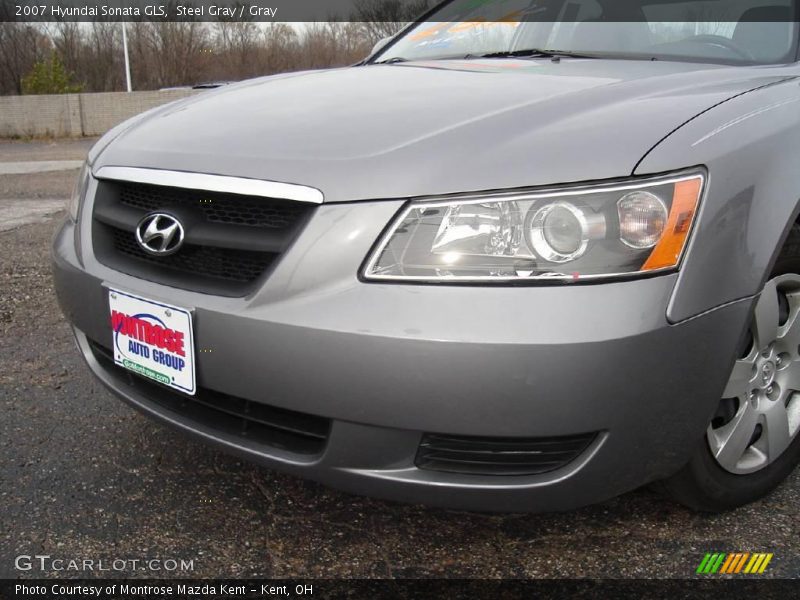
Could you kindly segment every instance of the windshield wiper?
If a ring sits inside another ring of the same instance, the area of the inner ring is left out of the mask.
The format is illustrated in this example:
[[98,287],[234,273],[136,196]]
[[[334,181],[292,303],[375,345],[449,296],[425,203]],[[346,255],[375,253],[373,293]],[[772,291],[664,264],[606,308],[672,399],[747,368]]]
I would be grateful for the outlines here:
[[[556,50],[532,49],[527,49],[523,50],[493,52],[477,55],[475,54],[468,54],[462,57],[463,60],[494,58],[516,58],[533,57],[558,59],[563,57],[576,58],[585,58],[589,59],[601,57],[594,55]],[[409,62],[413,59],[398,56],[380,61],[376,61],[372,64],[395,64]],[[456,59],[459,57],[453,56],[448,57],[430,58],[425,60],[439,60]]]
[[493,52],[479,55],[473,55],[469,54],[464,57],[465,59],[482,58],[520,58],[526,57],[557,58],[565,57],[574,58],[584,58],[591,59],[600,57],[593,55],[566,51],[543,49],[525,49],[521,50]]
[[400,63],[409,62],[409,59],[402,57],[393,57],[386,60],[373,62],[373,64],[395,64]]

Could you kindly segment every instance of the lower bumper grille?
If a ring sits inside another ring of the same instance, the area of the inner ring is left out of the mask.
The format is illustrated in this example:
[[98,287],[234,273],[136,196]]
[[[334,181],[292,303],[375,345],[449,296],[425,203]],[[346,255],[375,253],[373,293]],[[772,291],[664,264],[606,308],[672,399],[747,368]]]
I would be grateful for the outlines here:
[[237,438],[247,445],[263,445],[301,455],[320,455],[327,444],[331,423],[330,419],[269,406],[204,388],[199,388],[195,396],[186,396],[115,365],[111,350],[91,340],[89,344],[94,357],[106,371],[127,382],[150,401],[191,421]]
[[596,437],[596,433],[569,436],[544,438],[505,438],[458,436],[431,434],[424,435],[417,454],[415,463],[419,468],[435,471],[480,475],[533,475],[546,473],[561,468],[574,460],[587,449]]

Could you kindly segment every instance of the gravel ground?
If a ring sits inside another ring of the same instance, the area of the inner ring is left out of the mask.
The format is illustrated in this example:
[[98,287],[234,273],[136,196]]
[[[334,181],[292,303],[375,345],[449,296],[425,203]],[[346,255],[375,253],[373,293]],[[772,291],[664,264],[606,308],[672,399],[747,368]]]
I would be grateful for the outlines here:
[[[16,577],[14,557],[21,554],[46,554],[63,559],[168,558],[194,560],[194,573],[128,573],[134,575],[294,577],[452,577],[507,578],[560,577],[691,577],[705,551],[775,552],[767,576],[797,577],[800,572],[800,518],[797,509],[800,492],[800,471],[766,500],[729,514],[713,516],[696,515],[644,489],[599,505],[564,514],[491,516],[396,504],[352,496],[245,463],[156,424],[123,405],[90,376],[79,357],[54,299],[47,250],[57,219],[0,232],[0,462],[0,577]],[[39,179],[29,181],[28,197],[37,198]],[[60,576],[64,573],[32,571],[27,576]],[[0,190],[10,184],[0,177]],[[0,145],[0,158],[9,152]],[[72,158],[62,154],[47,159]]]
[[[66,198],[70,192],[79,171],[75,170],[60,171],[32,174],[0,175],[0,199],[43,199]],[[0,143],[0,162],[50,161],[55,160],[83,160],[96,138],[54,141],[16,141]]]
[[57,160],[83,160],[97,138],[77,138],[75,139],[63,139],[20,141],[12,141],[4,140],[0,141],[0,162],[40,161]]
[[66,200],[78,175],[78,170],[70,170],[32,174],[6,175],[0,176],[0,199],[29,200],[62,198]]

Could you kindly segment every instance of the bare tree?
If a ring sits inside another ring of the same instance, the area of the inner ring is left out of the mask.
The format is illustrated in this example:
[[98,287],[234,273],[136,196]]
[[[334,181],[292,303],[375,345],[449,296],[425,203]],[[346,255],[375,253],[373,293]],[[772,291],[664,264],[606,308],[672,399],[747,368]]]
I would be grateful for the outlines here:
[[[129,47],[134,88],[139,90],[188,85],[209,81],[234,80],[289,71],[344,66],[361,60],[379,38],[392,34],[426,8],[430,0],[356,0],[357,11],[351,22],[329,21],[298,26],[285,23],[268,23],[221,21],[213,24],[194,21],[173,22],[155,21],[132,22],[128,24]],[[0,24],[0,94],[20,94],[22,77],[31,72],[35,64],[53,53],[85,92],[108,91],[125,89],[121,45],[121,26],[118,22],[58,23],[47,25],[16,23],[9,20]],[[0,3],[0,10],[5,10],[6,4]]]
[[355,12],[353,20],[360,23],[371,46],[381,39],[391,36],[398,32],[405,24],[414,20],[427,10],[429,6],[429,0],[354,0]]
[[54,30],[49,34],[57,54],[58,54],[66,69],[71,72],[78,72],[82,66],[83,53],[85,40],[82,31],[81,25],[76,22],[65,22],[55,23]]
[[301,59],[301,67],[313,69],[348,65],[360,60],[368,53],[370,45],[359,23],[330,21],[323,23],[314,23],[308,27],[303,38],[303,53]]
[[36,25],[12,22],[1,22],[0,27],[0,94],[22,94],[22,78],[29,73],[35,64],[51,53],[52,45],[48,38]]
[[121,24],[112,22],[93,22],[88,30],[84,57],[85,63],[82,70],[87,88],[96,91],[111,91],[123,89],[124,81],[124,67],[122,55]]
[[208,31],[204,23],[192,21],[182,22],[144,22],[134,23],[131,32],[131,58],[132,78],[137,89],[151,89],[169,86],[186,85],[202,81],[205,77],[206,68],[211,59],[212,46],[209,39]]
[[[255,23],[248,21],[221,20],[215,24],[214,48],[219,59],[212,69],[214,79],[241,79],[260,74],[263,67],[259,44],[259,28]],[[221,70],[225,70],[223,75],[215,73]]]
[[300,68],[298,60],[302,52],[300,39],[295,29],[285,23],[271,23],[263,31],[261,52],[263,69],[262,74],[287,72]]

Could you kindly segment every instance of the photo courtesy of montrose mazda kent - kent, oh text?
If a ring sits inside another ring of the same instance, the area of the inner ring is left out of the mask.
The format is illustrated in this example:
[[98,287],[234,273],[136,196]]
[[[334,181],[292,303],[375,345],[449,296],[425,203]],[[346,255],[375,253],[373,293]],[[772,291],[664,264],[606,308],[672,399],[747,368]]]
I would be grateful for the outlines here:
[[343,68],[280,74],[236,83],[150,110],[110,130],[90,151],[53,248],[55,291],[88,367],[116,395],[148,416],[258,463],[355,493],[408,502],[482,511],[553,511],[600,502],[649,483],[696,511],[724,511],[757,500],[780,484],[800,462],[800,75],[795,0],[501,0],[444,2],[376,47],[363,62]]

